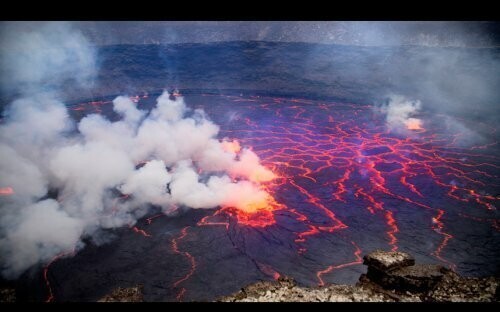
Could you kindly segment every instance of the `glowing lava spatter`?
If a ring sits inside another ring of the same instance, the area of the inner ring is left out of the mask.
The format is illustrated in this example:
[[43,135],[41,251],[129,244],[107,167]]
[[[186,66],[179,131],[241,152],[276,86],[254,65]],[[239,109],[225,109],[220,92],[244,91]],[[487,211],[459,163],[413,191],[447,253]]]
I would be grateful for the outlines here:
[[423,130],[422,125],[422,123],[420,119],[413,118],[409,118],[405,123],[406,126],[408,130]]
[[[231,216],[234,216],[236,220],[239,225],[244,225],[254,227],[265,227],[270,226],[276,223],[274,216],[275,211],[281,209],[285,209],[284,205],[280,204],[270,195],[261,202],[250,203],[245,210],[233,208],[234,207],[223,207],[219,212],[224,212]],[[269,195],[272,191],[270,186],[262,185],[261,184],[261,188]]]
[[14,191],[12,187],[3,187],[1,188],[0,189],[0,196],[5,196],[14,194]]
[[[271,182],[279,177],[273,171],[264,167],[254,168],[250,174],[249,179],[255,184],[257,184],[260,190],[264,191],[266,196],[258,201],[254,200],[244,203],[239,209],[229,206],[223,206],[221,211],[235,217],[239,225],[246,225],[256,227],[265,227],[275,223],[273,211],[284,208],[284,206],[279,204],[272,196],[272,188],[276,185]],[[221,143],[222,148],[227,152],[229,152],[239,156],[242,150],[240,143],[236,140],[229,141],[226,137]]]

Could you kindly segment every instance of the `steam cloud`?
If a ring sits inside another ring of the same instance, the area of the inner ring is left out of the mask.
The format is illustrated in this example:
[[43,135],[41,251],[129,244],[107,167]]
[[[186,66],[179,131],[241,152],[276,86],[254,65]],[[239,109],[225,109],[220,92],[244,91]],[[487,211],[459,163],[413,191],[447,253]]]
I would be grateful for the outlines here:
[[[158,98],[156,107],[150,112],[139,110],[131,99],[120,95],[113,102],[113,110],[123,118],[113,122],[100,115],[88,115],[77,124],[69,117],[66,107],[58,98],[53,86],[64,85],[68,79],[81,83],[92,79],[91,74],[96,72],[95,53],[83,36],[68,25],[49,25],[36,31],[16,30],[2,40],[12,40],[15,50],[2,52],[2,64],[13,58],[17,61],[8,66],[2,76],[10,85],[27,86],[27,92],[7,107],[0,128],[0,188],[11,187],[14,194],[0,197],[0,257],[3,277],[15,278],[35,264],[46,262],[59,253],[83,246],[82,237],[98,238],[99,230],[133,224],[139,218],[146,214],[151,204],[160,206],[166,212],[179,205],[194,208],[213,208],[219,206],[231,206],[248,212],[264,207],[270,195],[259,186],[258,182],[274,179],[273,173],[261,165],[258,156],[249,149],[240,147],[236,141],[216,139],[220,128],[209,120],[202,110],[191,110],[186,107],[183,98],[172,99],[166,91]],[[117,200],[116,190],[129,195],[128,200]],[[46,195],[52,190],[58,190],[58,200],[51,199]],[[51,92],[42,91],[48,81]],[[35,75],[26,75],[35,70]]]
[[79,85],[86,86],[92,83],[93,78],[97,71],[96,52],[85,37],[70,24],[62,22],[41,24],[21,22],[5,22],[0,24],[0,79],[2,88],[4,92],[18,91],[24,94],[39,92],[42,88],[46,91],[48,87],[56,89],[65,83],[75,83]]
[[388,128],[395,131],[404,131],[404,129],[413,130],[422,129],[422,122],[420,119],[412,117],[418,113],[421,108],[421,102],[418,100],[410,100],[403,96],[399,95],[390,95],[388,103],[379,107],[381,112],[386,115],[386,123]]

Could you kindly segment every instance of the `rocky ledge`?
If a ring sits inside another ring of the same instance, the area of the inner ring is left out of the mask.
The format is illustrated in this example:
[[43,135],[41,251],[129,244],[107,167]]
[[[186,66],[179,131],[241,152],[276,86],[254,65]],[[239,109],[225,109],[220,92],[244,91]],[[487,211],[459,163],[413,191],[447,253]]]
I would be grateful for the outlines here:
[[120,287],[114,290],[109,294],[105,296],[98,300],[98,302],[143,302],[143,285],[136,285],[138,286],[127,288],[122,288]]
[[495,277],[481,278],[472,278],[462,277],[441,265],[417,264],[411,255],[401,252],[388,252],[377,250],[365,256],[363,264],[368,266],[367,273],[360,276],[359,282],[355,286],[343,285],[329,285],[324,287],[310,288],[298,286],[292,278],[284,278],[271,282],[259,282],[244,288],[230,296],[222,297],[217,301],[234,302],[239,301],[256,302],[300,301],[345,302],[367,302],[371,301],[384,302],[476,302],[499,302],[499,278]]

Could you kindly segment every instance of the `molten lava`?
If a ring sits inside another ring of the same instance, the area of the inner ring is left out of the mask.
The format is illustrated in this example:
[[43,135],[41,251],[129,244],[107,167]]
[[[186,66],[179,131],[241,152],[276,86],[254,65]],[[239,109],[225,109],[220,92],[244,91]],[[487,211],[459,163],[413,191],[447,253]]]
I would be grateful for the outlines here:
[[405,124],[408,130],[422,130],[422,123],[420,119],[412,118],[408,118],[410,119],[406,120]]
[[[188,294],[196,297],[193,277],[215,276],[225,269],[215,272],[213,266],[207,271],[206,259],[194,250],[201,231],[208,230],[222,235],[240,255],[248,258],[262,274],[262,278],[274,278],[297,271],[295,278],[325,286],[339,270],[360,265],[362,252],[376,247],[394,250],[411,248],[452,268],[465,269],[460,254],[469,255],[462,249],[472,245],[466,233],[475,233],[473,227],[460,226],[464,224],[482,225],[484,232],[497,234],[500,229],[497,209],[500,198],[496,189],[500,158],[493,152],[497,142],[468,147],[460,145],[461,133],[450,133],[445,123],[425,118],[425,130],[421,119],[409,118],[405,124],[411,135],[390,133],[384,120],[378,120],[371,105],[350,104],[296,99],[203,94],[204,99],[217,96],[217,104],[203,106],[208,115],[221,125],[222,149],[241,159],[248,148],[260,158],[264,168],[253,171],[239,167],[234,179],[243,176],[268,195],[250,199],[242,205],[230,204],[211,211],[173,234],[169,245],[175,257],[185,262],[182,272],[175,272],[173,299],[181,300]],[[225,124],[228,108],[236,110],[237,122]],[[159,237],[139,228],[131,229],[151,241]],[[101,107],[93,103],[86,103],[90,113]],[[146,219],[149,225],[157,216]]]
[[243,225],[255,227],[266,227],[272,225],[276,223],[274,216],[274,211],[285,208],[278,203],[270,195],[264,200],[259,202],[249,203],[245,207],[244,209],[238,209],[231,207],[225,207],[221,209],[230,215],[235,217],[238,224]]

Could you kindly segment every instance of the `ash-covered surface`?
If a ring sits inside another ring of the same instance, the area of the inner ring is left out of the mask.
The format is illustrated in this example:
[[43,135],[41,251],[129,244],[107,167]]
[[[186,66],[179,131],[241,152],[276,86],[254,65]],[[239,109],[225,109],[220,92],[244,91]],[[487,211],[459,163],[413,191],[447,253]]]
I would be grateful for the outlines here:
[[[206,93],[185,95],[185,100],[191,108],[201,107],[221,128],[221,136],[239,140],[243,146],[249,146],[263,159],[263,163],[281,176],[270,186],[277,202],[284,205],[260,226],[241,223],[230,210],[186,210],[173,217],[153,212],[132,227],[109,231],[109,242],[96,246],[91,242],[74,256],[57,259],[46,268],[46,279],[41,268],[33,268],[14,283],[18,301],[97,301],[119,287],[129,288],[143,284],[143,301],[209,301],[238,291],[242,286],[263,280],[272,280],[284,276],[292,277],[299,285],[311,287],[336,283],[354,285],[365,269],[360,256],[376,249],[390,249],[410,252],[418,262],[440,264],[467,276],[489,276],[498,274],[499,243],[497,199],[499,166],[498,149],[495,145],[465,146],[460,133],[455,133],[437,116],[421,115],[426,128],[405,136],[387,132],[385,122],[369,105],[296,98],[267,97],[241,94],[219,95]],[[69,106],[74,119],[79,119],[87,113],[102,113],[113,119],[111,103],[103,100]],[[330,286],[334,288],[347,287],[345,295],[324,300],[347,300],[384,299],[370,290],[361,290],[354,298],[350,294],[352,286]],[[139,108],[148,109],[153,105],[155,94],[141,94],[136,98]],[[434,291],[444,298],[450,287],[462,287],[448,284]],[[488,124],[477,124],[485,129],[493,129]]]

